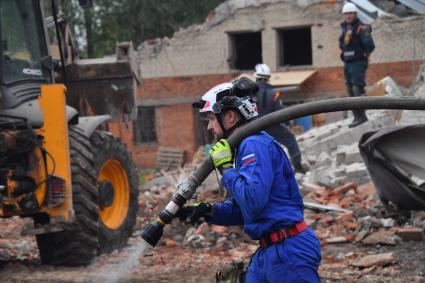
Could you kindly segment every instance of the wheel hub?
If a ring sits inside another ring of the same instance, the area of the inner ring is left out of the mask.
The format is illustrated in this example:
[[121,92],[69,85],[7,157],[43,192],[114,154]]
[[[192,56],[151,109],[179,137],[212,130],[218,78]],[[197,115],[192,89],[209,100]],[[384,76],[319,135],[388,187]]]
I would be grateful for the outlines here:
[[109,181],[105,180],[99,184],[99,206],[102,208],[111,206],[113,202],[114,198],[114,189],[112,185]]

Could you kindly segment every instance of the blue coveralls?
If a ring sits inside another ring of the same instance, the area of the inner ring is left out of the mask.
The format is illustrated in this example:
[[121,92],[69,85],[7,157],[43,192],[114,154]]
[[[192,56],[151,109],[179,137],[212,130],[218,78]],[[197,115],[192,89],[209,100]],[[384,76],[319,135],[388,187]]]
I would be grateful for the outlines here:
[[[207,219],[209,223],[224,226],[243,225],[246,233],[254,240],[259,240],[273,231],[284,228],[289,228],[303,220],[303,201],[289,161],[282,147],[267,133],[263,132],[246,138],[238,148],[235,160],[235,168],[231,168],[224,171],[222,179],[223,185],[231,194],[232,198],[223,202],[214,204],[213,217]],[[258,282],[321,282],[317,272],[321,258],[320,251],[320,242],[312,229],[308,228],[307,230],[280,243],[264,248],[259,248],[253,257],[247,271],[245,283]]]
[[[280,98],[276,98],[276,92],[272,86],[266,82],[262,81],[257,83],[259,89],[255,96],[256,96],[256,102],[259,114],[259,118],[270,113],[283,109]],[[294,135],[284,124],[278,124],[267,129],[266,132],[273,136],[277,141],[285,146],[288,150],[292,163],[296,166],[301,167],[301,153],[298,144]]]

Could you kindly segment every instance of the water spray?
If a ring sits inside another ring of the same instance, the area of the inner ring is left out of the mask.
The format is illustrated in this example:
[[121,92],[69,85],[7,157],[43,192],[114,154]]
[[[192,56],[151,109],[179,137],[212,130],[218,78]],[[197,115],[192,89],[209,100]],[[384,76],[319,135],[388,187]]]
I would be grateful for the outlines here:
[[[268,128],[274,125],[302,117],[321,113],[351,110],[384,109],[425,110],[425,99],[413,97],[351,97],[347,98],[341,98],[329,99],[306,103],[293,106],[271,113],[256,120],[236,130],[228,139],[229,144],[232,149],[236,147],[245,138]],[[171,200],[159,214],[157,218],[147,225],[141,233],[142,238],[153,247],[158,243],[163,234],[163,230],[166,225],[170,223],[180,208],[189,200],[194,196],[197,188],[207,177],[214,168],[211,158],[207,158],[185,181],[179,184],[176,192],[173,196]]]

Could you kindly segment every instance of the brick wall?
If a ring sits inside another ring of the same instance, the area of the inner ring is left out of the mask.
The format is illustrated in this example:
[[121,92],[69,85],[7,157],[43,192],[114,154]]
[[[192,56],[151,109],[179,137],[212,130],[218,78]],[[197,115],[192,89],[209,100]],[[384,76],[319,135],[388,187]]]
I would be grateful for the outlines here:
[[[178,147],[185,149],[187,162],[191,160],[197,148],[195,137],[195,122],[192,108],[189,103],[166,106],[158,106],[156,109],[156,128],[158,140],[158,145],[143,145],[135,146],[131,144],[130,148],[133,153],[133,158],[138,166],[147,167],[155,167],[156,152],[159,145],[163,146]],[[219,75],[208,75],[144,79],[139,94],[139,100],[148,99],[161,99],[179,96],[200,96],[214,85],[236,78],[237,74],[221,74]],[[319,99],[325,97],[336,97],[345,95],[345,88],[343,76],[343,71],[341,67],[330,67],[321,69],[303,85],[300,92],[292,94],[290,96],[297,96],[303,99]],[[418,70],[420,62],[399,62],[395,63],[375,64],[370,66],[367,75],[367,81],[369,85],[387,76],[391,76],[400,86],[408,87],[414,78],[413,70]],[[114,131],[121,134],[130,135],[132,132],[122,128],[116,127]],[[128,136],[123,138],[128,141]]]
[[222,74],[189,76],[169,77],[146,79],[143,80],[138,96],[140,100],[147,99],[158,99],[176,97],[187,97],[200,96],[215,85],[232,79],[236,77],[236,73],[232,74]]
[[[346,96],[343,71],[342,67],[319,68],[316,73],[306,82],[302,86],[300,91],[295,93],[287,94],[288,99],[296,101],[303,100],[309,100],[317,98],[334,97]],[[397,83],[399,85],[403,87],[409,87],[421,64],[420,60],[413,62],[400,62],[377,64],[370,65],[367,71],[366,78],[367,85],[371,85],[385,77],[388,76],[392,77]]]

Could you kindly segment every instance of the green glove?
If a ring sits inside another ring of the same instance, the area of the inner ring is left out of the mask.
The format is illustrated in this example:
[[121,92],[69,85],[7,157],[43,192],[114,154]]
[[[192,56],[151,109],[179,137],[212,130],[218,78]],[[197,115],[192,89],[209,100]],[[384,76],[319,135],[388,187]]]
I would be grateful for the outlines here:
[[229,145],[228,141],[226,139],[222,139],[218,142],[217,142],[209,152],[210,154],[215,167],[221,172],[225,169],[230,168],[233,166],[233,159],[232,152]]
[[200,218],[210,215],[212,211],[212,205],[208,202],[196,202],[192,205],[183,207],[179,209],[175,216],[176,217],[188,224],[193,224],[197,223]]

